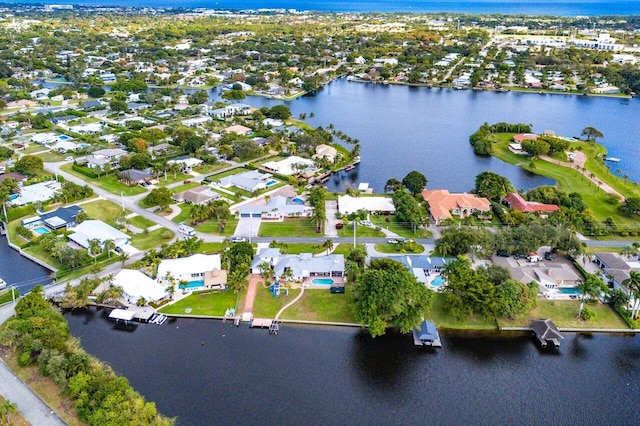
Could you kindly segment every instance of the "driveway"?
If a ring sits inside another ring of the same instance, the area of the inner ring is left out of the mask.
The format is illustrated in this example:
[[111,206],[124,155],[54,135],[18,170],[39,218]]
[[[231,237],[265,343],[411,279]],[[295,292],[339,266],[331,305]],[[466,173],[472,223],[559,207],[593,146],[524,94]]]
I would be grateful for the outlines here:
[[325,202],[325,209],[327,220],[325,227],[325,237],[338,237],[338,231],[335,226],[340,220],[336,218],[336,214],[338,210],[337,200],[330,200]]
[[259,229],[261,222],[261,218],[247,218],[241,217],[238,222],[234,235],[244,237],[257,237]]

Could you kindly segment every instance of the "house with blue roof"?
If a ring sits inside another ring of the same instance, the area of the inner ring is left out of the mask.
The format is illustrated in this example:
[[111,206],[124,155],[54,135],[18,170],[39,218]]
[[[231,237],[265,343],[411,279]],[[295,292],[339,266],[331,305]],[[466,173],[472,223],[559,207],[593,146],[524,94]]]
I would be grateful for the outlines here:
[[21,221],[21,225],[30,228],[43,225],[52,230],[56,230],[64,228],[69,228],[75,226],[76,217],[82,210],[79,206],[74,205],[66,207],[61,207],[53,211],[44,213],[38,216],[25,219]]

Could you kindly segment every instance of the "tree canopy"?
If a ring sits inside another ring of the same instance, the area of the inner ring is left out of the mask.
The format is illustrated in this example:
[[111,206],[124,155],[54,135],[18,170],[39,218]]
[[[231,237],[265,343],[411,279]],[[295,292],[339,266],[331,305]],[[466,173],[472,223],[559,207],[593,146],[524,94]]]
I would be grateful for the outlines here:
[[477,175],[475,179],[475,190],[478,195],[493,201],[498,201],[505,197],[508,193],[515,192],[515,190],[509,179],[491,171],[486,171]]
[[388,326],[399,326],[403,333],[408,333],[419,324],[429,307],[433,299],[433,292],[420,283],[416,279],[401,263],[388,259],[372,260],[370,267],[358,276],[355,291],[356,317],[363,326],[368,326],[372,337],[384,335]]
[[410,172],[403,178],[402,183],[413,195],[420,193],[427,185],[427,178],[423,174],[415,170]]

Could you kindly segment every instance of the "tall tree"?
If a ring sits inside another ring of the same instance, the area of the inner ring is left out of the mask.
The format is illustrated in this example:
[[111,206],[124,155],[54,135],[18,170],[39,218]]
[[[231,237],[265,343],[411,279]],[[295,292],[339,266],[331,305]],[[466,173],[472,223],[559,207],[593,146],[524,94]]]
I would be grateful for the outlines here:
[[475,190],[478,195],[493,201],[499,201],[507,195],[507,193],[515,192],[515,190],[509,179],[491,171],[486,171],[477,175],[475,179]]
[[420,193],[427,185],[428,180],[423,174],[415,170],[410,172],[403,178],[402,183],[413,195]]
[[588,141],[593,142],[595,142],[597,138],[602,138],[603,134],[598,130],[593,127],[589,126],[587,127],[586,127],[582,130],[581,135],[586,137]]
[[354,294],[356,309],[356,317],[363,326],[368,326],[371,336],[375,337],[385,334],[387,326],[398,325],[403,333],[407,333],[420,324],[433,299],[433,292],[420,283],[416,279],[401,263],[389,259],[373,260],[369,269],[358,276]]

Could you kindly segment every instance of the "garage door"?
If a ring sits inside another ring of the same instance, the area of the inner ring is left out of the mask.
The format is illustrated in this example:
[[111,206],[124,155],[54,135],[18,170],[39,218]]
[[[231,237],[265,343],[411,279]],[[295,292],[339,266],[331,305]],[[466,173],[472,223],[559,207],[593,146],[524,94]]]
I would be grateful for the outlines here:
[[252,216],[254,218],[261,218],[261,213],[253,213]]
[[240,216],[240,217],[247,218],[251,217],[250,213],[242,213]]

